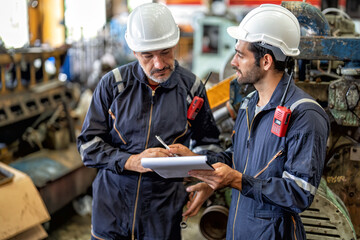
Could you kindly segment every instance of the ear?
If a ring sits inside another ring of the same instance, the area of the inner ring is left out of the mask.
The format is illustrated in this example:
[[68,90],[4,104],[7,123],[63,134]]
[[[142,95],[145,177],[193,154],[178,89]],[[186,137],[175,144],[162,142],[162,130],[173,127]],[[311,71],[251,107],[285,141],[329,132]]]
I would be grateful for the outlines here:
[[139,61],[141,60],[139,52],[137,52],[133,51],[133,54],[135,58]]
[[263,62],[263,66],[264,70],[269,70],[274,63],[274,60],[270,54],[265,54],[262,59]]

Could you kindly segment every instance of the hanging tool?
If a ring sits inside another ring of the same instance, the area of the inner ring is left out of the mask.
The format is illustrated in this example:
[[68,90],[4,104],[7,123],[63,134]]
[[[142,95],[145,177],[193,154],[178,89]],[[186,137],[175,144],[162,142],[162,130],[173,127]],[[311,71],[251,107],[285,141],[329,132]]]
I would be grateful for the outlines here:
[[[183,229],[187,228],[187,221],[189,217],[187,215],[184,220],[180,222],[180,227]],[[192,202],[194,200],[197,193],[197,191],[195,191],[192,198]]]

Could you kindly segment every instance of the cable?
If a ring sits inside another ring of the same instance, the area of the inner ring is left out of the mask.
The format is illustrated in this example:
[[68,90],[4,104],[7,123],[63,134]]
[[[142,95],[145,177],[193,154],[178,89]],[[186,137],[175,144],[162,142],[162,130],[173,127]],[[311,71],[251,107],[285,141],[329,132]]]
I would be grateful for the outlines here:
[[289,77],[288,82],[286,86],[286,88],[283,95],[281,100],[280,102],[280,106],[284,106],[284,104],[288,90],[293,74],[293,71],[291,71],[291,73]]

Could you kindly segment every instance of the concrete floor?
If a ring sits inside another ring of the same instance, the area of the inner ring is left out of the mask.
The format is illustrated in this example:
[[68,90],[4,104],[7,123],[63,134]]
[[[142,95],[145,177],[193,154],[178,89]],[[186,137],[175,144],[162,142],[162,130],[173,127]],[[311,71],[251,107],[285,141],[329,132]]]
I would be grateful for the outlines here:
[[[47,228],[48,236],[47,240],[89,240],[91,237],[90,230],[91,222],[91,218],[90,214],[86,214],[82,216],[75,212],[75,211],[71,203],[53,215],[51,221],[44,226]],[[191,217],[187,222],[187,228],[182,231],[182,239],[185,240],[206,240],[200,231],[199,227],[199,223],[200,219],[203,209],[201,209],[197,216]]]

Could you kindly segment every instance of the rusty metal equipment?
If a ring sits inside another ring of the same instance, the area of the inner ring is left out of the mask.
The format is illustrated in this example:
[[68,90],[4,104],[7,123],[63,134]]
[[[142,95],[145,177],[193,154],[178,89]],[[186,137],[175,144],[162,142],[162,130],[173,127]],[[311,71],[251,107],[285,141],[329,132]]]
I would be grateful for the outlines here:
[[[345,205],[350,217],[350,222],[354,227],[357,237],[360,237],[360,221],[358,217],[360,210],[360,183],[359,167],[360,159],[356,154],[359,143],[360,109],[359,99],[360,69],[360,36],[355,31],[354,25],[345,14],[324,10],[324,14],[307,3],[283,2],[282,5],[294,13],[298,18],[303,30],[300,45],[301,54],[296,57],[295,69],[297,73],[296,84],[315,98],[327,111],[331,120],[331,130],[328,142],[328,150],[325,169],[323,175],[327,182],[328,187],[334,192]],[[317,28],[311,28],[315,20],[322,23],[317,24],[327,31],[320,32]],[[343,234],[339,230],[339,235]],[[313,16],[321,16],[316,18]]]
[[[76,147],[76,122],[71,113],[76,106],[79,96],[77,88],[73,86],[69,88],[69,83],[59,81],[57,77],[59,72],[61,56],[68,50],[63,48],[55,49],[28,48],[0,54],[1,81],[0,88],[0,161],[5,164],[24,173],[30,177],[44,203],[49,214],[54,213],[79,196],[87,192],[96,174],[96,170],[87,168],[83,165]],[[50,58],[55,58],[55,74],[50,74],[45,69],[45,62]]]
[[316,195],[310,208],[300,214],[306,232],[306,236],[308,240],[326,239],[327,240],[344,239],[355,240],[356,236],[355,231],[351,222],[349,214],[345,206],[338,196],[332,192],[330,188],[327,185],[326,181],[323,177],[322,179]]
[[232,188],[225,188],[215,191],[214,193],[206,202],[206,207],[201,216],[199,224],[200,231],[203,236],[207,239],[212,240],[221,240],[226,238],[226,234],[227,222],[229,212],[229,208],[231,200],[231,194]]
[[225,239],[226,237],[226,228],[228,216],[228,212],[229,212],[228,208],[220,205],[213,205],[211,206],[206,208],[204,211],[200,220],[200,229],[202,234],[206,239],[217,240]]

